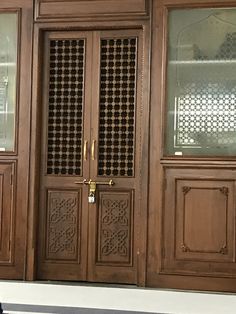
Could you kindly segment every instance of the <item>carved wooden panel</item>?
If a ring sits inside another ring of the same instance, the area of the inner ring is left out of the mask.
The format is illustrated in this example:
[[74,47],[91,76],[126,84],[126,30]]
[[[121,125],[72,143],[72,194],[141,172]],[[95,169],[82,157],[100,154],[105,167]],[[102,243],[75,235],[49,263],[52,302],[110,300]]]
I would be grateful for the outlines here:
[[71,0],[67,1],[63,0],[36,0],[36,20],[57,19],[73,18],[82,17],[88,17],[114,15],[125,15],[143,16],[148,15],[148,11],[149,9],[148,4],[149,0]]
[[97,231],[97,263],[108,264],[116,263],[119,264],[130,264],[132,261],[132,241],[133,219],[133,207],[132,192],[100,192],[99,195],[98,220]]
[[215,274],[222,275],[236,268],[234,261],[235,257],[235,224],[234,220],[235,214],[235,184],[236,174],[229,170],[179,169],[166,169],[166,176],[165,207],[164,231],[165,237],[163,255],[163,272],[211,275]]
[[114,39],[101,39],[101,60],[100,99],[99,130],[99,158],[98,171],[99,175],[112,176],[120,176],[125,177],[134,175],[135,124],[136,100],[136,79],[137,57],[137,38],[118,38]]
[[64,261],[76,261],[79,259],[80,243],[80,203],[81,199],[80,192],[74,191],[50,190],[47,193],[48,198],[47,201],[47,216],[46,239],[46,259],[52,259]]
[[0,265],[8,264],[12,262],[13,240],[12,235],[13,237],[13,229],[12,231],[13,223],[13,204],[14,206],[13,199],[13,186],[14,178],[12,177],[14,169],[14,164],[0,164]]

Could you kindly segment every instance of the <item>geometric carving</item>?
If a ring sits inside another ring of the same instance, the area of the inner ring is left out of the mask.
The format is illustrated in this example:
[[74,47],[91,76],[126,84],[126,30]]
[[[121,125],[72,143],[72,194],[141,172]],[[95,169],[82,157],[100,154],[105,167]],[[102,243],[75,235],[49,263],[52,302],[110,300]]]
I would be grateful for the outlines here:
[[97,262],[108,263],[129,263],[131,256],[131,237],[132,215],[131,197],[130,193],[115,193],[101,192],[100,195],[99,209],[98,232],[98,255]]
[[220,191],[226,196],[228,196],[229,191],[228,187],[223,187],[219,189],[221,190]]
[[191,187],[184,186],[182,189],[183,193],[186,194],[191,190]]
[[128,200],[116,200],[107,199],[103,200],[104,211],[102,219],[102,223],[105,225],[109,225],[112,223],[118,223],[122,225],[128,225],[127,209],[128,205],[129,205]]
[[181,245],[182,252],[190,252],[190,249],[184,244]]
[[98,174],[101,176],[115,176],[130,177],[134,175],[134,158],[135,124],[136,89],[137,55],[137,38],[121,38],[117,39],[101,39],[101,63],[100,96],[99,137],[99,153]]
[[50,57],[49,78],[48,109],[48,136],[47,171],[48,174],[64,175],[81,175],[82,167],[82,145],[81,143],[83,135],[83,100],[84,90],[85,40],[81,39],[66,39],[62,40],[50,40]]
[[79,202],[78,191],[48,191],[47,225],[46,236],[47,250],[47,259],[68,260],[74,260],[78,258],[78,219],[79,215],[78,210]]
[[127,246],[127,242],[126,244],[128,234],[128,230],[120,230],[116,232],[117,231],[112,231],[108,229],[105,229],[102,231],[103,235],[103,241],[101,249],[102,255],[119,254],[117,255],[127,256],[128,251]]
[[225,245],[220,249],[219,253],[223,255],[224,255],[228,254],[228,250],[226,245]]

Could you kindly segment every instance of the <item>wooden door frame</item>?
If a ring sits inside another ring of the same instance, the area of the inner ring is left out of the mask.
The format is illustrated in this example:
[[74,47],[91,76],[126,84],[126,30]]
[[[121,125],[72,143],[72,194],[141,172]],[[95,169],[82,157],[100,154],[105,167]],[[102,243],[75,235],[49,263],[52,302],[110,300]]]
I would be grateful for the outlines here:
[[164,192],[166,183],[165,178],[165,168],[188,168],[192,166],[196,169],[232,168],[236,168],[236,160],[226,161],[225,158],[210,159],[212,158],[198,158],[164,157],[165,118],[166,88],[167,31],[167,14],[169,9],[200,8],[205,8],[236,7],[236,0],[227,1],[219,0],[153,0],[152,32],[153,30],[152,45],[151,84],[150,133],[150,165],[149,198],[148,238],[147,277],[147,285],[153,287],[185,289],[194,289],[235,291],[236,280],[228,278],[205,277],[173,275],[167,275],[161,274],[161,269],[162,255],[165,254],[163,245],[164,241],[163,227],[165,202],[164,197]]
[[146,285],[146,265],[147,231],[147,215],[148,207],[147,203],[148,193],[148,172],[149,156],[148,152],[149,148],[149,101],[150,79],[150,50],[151,40],[150,21],[148,17],[144,19],[121,21],[87,21],[79,22],[49,23],[35,24],[34,41],[33,74],[32,109],[32,118],[31,123],[32,127],[31,142],[30,184],[29,195],[28,232],[27,264],[26,273],[26,280],[36,280],[37,258],[37,232],[38,210],[39,197],[38,197],[40,170],[40,143],[41,111],[41,98],[40,93],[42,76],[41,69],[42,57],[43,35],[45,31],[83,31],[105,29],[142,29],[144,38],[143,53],[143,93],[142,97],[143,109],[142,141],[143,145],[141,149],[141,171],[138,175],[140,180],[140,189],[141,193],[139,198],[141,210],[139,214],[140,219],[139,236],[140,248],[138,254],[137,281],[140,286]]

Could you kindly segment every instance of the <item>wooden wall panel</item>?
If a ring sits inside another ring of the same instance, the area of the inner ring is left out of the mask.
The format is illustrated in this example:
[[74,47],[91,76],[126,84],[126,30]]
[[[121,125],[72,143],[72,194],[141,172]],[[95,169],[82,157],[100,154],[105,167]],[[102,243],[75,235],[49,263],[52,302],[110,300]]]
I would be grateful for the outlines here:
[[36,0],[36,20],[50,20],[70,18],[87,17],[102,16],[113,15],[121,15],[128,16],[126,15],[143,16],[148,15],[148,0],[72,0],[68,1],[58,0]]
[[0,164],[0,266],[12,264],[14,256],[13,251],[14,253],[13,223],[14,198],[13,182],[14,182],[13,172],[14,174],[14,168],[15,164],[7,163],[5,164]]
[[76,191],[62,191],[50,190],[46,192],[48,197],[47,202],[47,216],[46,239],[46,260],[69,261],[78,261],[80,248],[79,249],[80,239],[79,235],[80,227],[80,210],[81,212],[80,203],[80,193]]
[[103,264],[103,265],[115,263],[121,265],[126,265],[131,263],[132,255],[132,239],[133,219],[133,215],[132,192],[100,192],[99,195],[98,222],[97,228],[98,232],[97,241],[97,264]]
[[234,220],[235,214],[235,185],[236,173],[230,170],[190,169],[166,169],[166,189],[164,195],[165,206],[164,213],[164,237],[162,257],[162,273],[168,274],[172,273],[179,274],[219,276],[232,276],[232,272],[236,271],[235,254],[235,224]]
[[233,225],[232,225],[234,209],[233,198],[233,191],[234,187],[233,182],[201,180],[200,181],[190,180],[176,180],[176,197],[177,201],[176,208],[176,219],[175,223],[176,227],[176,239],[175,243],[176,259],[206,260],[213,261],[227,260],[233,262],[233,240],[230,236],[232,231]]

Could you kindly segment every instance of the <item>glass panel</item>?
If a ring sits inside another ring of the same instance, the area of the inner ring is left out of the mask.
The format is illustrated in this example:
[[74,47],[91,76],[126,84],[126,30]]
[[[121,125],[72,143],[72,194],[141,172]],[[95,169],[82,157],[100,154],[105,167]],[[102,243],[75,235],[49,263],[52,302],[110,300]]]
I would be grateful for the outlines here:
[[196,155],[209,156],[236,155],[236,21],[236,9],[198,9],[170,10],[169,15],[168,58],[167,99],[168,104],[165,155]]
[[82,175],[82,148],[83,126],[83,103],[84,89],[85,39],[60,39],[60,40],[50,40],[50,62],[48,116],[48,147],[47,174],[66,175]]
[[124,38],[120,39],[101,39],[101,78],[100,89],[99,142],[99,154],[98,175],[107,176],[127,176],[129,177],[134,175],[134,151],[135,129],[135,115],[136,93],[136,78],[137,56],[137,38]]
[[14,151],[15,139],[15,119],[16,97],[16,84],[17,62],[17,13],[1,13],[0,16],[0,151]]

